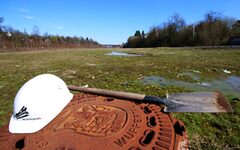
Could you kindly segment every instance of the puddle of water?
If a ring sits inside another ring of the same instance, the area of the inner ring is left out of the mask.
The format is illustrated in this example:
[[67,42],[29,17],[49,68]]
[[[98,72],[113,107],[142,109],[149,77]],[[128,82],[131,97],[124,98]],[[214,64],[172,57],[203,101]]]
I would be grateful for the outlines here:
[[229,76],[226,81],[226,82],[230,84],[236,89],[240,92],[240,77],[234,76]]
[[119,52],[113,51],[104,55],[113,56],[142,56],[144,55],[138,54],[130,54],[122,52]]
[[211,84],[206,82],[202,82],[200,83],[196,83],[199,85],[209,87],[211,86]]
[[[149,76],[151,77],[146,77],[143,79],[143,83],[146,84],[156,84],[162,86],[177,86],[182,87],[195,91],[220,91],[225,94],[228,95],[228,94],[236,97],[240,97],[240,77],[236,76],[228,76],[227,78],[223,79],[217,79],[207,80],[203,82],[193,83],[183,81],[175,80],[170,80],[166,79],[163,77],[153,76]],[[196,75],[195,74],[195,79],[197,79]]]
[[183,72],[185,73],[181,73],[176,76],[178,77],[183,76],[187,76],[195,80],[199,80],[201,78],[197,75],[195,74],[197,73],[187,72]]

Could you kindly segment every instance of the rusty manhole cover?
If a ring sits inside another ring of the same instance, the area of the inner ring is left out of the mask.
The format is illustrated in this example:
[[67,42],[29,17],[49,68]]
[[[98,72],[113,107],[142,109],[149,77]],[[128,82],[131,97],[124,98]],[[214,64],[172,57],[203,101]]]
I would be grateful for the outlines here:
[[162,149],[187,149],[188,144],[186,132],[182,122],[173,118],[168,114],[161,112],[161,107],[154,104],[143,104],[100,96],[85,94],[77,94],[62,112],[49,124],[44,128],[38,132],[33,134],[11,134],[8,130],[8,126],[5,126],[0,129],[0,150],[9,149],[24,149],[28,150],[47,149],[55,150],[104,149],[127,149],[131,150],[146,149],[151,149],[155,150]]

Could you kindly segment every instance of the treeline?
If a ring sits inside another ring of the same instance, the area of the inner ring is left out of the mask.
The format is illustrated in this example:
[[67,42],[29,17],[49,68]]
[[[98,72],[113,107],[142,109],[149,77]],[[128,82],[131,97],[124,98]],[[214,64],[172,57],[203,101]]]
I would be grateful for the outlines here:
[[100,44],[90,38],[76,37],[77,36],[72,37],[68,36],[64,36],[50,35],[46,33],[42,36],[40,35],[38,26],[34,26],[32,34],[27,34],[25,30],[25,32],[21,32],[12,28],[12,27],[7,26],[3,25],[4,19],[5,18],[0,17],[0,49],[12,49],[33,48],[85,48],[96,47],[100,47]]
[[187,25],[184,19],[180,15],[176,14],[169,18],[168,22],[165,22],[158,26],[153,27],[146,35],[144,32],[136,31],[134,36],[130,36],[127,41],[124,45],[124,47],[136,48],[147,47],[158,47],[165,46],[169,47],[192,46],[214,46],[227,45],[230,38],[240,36],[240,21],[233,18],[223,16],[219,13],[215,12],[209,12],[205,15],[204,19],[195,24]]

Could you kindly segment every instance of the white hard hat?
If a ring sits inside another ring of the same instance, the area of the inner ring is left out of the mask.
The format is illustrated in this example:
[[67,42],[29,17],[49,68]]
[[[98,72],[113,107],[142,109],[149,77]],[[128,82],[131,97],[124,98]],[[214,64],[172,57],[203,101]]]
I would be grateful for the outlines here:
[[72,99],[73,95],[69,90],[63,80],[56,76],[51,74],[43,74],[35,77],[24,84],[18,92],[14,100],[14,105],[13,114],[10,121],[9,128],[10,133],[33,133],[39,131],[55,118],[63,109],[70,101]]

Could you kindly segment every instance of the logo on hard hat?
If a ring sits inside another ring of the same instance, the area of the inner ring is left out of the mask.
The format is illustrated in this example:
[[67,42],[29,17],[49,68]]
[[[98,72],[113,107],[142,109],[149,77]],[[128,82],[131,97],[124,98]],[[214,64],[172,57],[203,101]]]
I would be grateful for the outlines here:
[[27,111],[27,107],[23,106],[19,112],[15,114],[15,118],[18,119],[19,119],[29,116],[29,113]]

